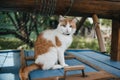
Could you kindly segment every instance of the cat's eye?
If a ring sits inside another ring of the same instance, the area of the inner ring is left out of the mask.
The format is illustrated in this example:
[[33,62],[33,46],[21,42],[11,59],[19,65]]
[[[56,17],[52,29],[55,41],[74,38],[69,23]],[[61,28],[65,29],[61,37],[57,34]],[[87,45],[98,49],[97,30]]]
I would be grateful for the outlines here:
[[72,28],[72,25],[70,25],[70,28]]
[[66,25],[62,25],[60,26],[66,27]]

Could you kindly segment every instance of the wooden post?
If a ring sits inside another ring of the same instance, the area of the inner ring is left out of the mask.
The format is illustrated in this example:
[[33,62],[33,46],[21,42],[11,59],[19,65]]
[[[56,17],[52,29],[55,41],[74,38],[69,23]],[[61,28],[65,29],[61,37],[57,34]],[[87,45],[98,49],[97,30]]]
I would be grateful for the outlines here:
[[112,35],[111,48],[111,60],[120,61],[120,16],[119,19],[113,19],[112,22]]
[[96,14],[95,13],[92,17],[93,21],[95,25],[95,30],[97,35],[99,46],[101,52],[106,52],[106,50],[103,37],[102,36],[100,29],[99,22],[98,18]]
[[21,49],[20,56],[21,67],[25,67],[26,65],[26,63],[24,53],[24,49]]

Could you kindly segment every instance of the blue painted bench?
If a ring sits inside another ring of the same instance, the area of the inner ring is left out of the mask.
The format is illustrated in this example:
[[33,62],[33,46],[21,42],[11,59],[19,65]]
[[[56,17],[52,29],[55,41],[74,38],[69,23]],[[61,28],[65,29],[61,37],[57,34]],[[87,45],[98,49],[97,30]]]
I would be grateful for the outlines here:
[[[109,56],[107,55],[102,54],[98,52],[91,50],[66,50],[67,54],[65,55],[71,54],[79,58],[83,58],[81,59],[86,60],[92,63],[113,74],[120,77],[120,62],[111,61]],[[18,75],[21,64],[20,59],[20,50],[6,50],[4,51],[0,51],[0,80],[19,80],[19,75]],[[45,70],[47,71],[40,70],[36,70],[31,72],[30,75],[30,79],[42,78],[58,76],[62,76],[64,75],[64,71],[63,69],[60,69],[56,70]],[[68,59],[67,58],[66,63],[71,66],[76,65],[85,65],[85,72],[97,72],[97,70],[82,62],[75,58],[71,58],[73,59]],[[34,51],[30,51],[31,50],[27,51],[23,51],[25,52],[25,56],[32,56],[34,55]],[[72,71],[68,72],[68,75],[77,74],[81,73],[81,71]],[[28,62],[27,60],[27,65],[28,65],[34,62],[35,61],[30,60]]]
[[[58,69],[56,70],[44,70],[46,71],[40,70],[36,70],[31,72],[30,75],[30,79],[44,78],[49,77],[59,76],[63,76],[64,74],[64,70],[62,69]],[[78,65],[85,65],[85,72],[96,72],[98,71],[85,64],[76,59],[68,59],[67,58],[66,63],[71,66]],[[67,75],[79,74],[82,72],[80,71],[71,71],[67,73],[69,74]],[[33,56],[34,52],[32,51],[25,51],[26,54],[24,55],[29,56]],[[29,65],[34,62],[32,61],[27,61],[27,64]]]
[[114,61],[110,60],[110,56],[105,54],[102,54],[102,53],[91,50],[68,50],[68,52],[69,52],[73,55],[86,60],[92,63],[93,64],[94,64],[100,67],[104,70],[119,77],[120,77],[120,62],[118,61]]

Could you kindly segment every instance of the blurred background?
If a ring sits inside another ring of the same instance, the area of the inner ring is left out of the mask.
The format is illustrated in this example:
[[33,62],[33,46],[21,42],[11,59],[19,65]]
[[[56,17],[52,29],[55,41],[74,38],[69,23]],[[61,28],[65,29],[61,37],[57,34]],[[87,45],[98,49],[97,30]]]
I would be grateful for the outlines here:
[[[36,39],[36,38],[39,34],[41,32],[44,30],[49,29],[55,29],[57,27],[58,21],[59,16],[53,15],[55,16],[43,16],[39,14],[34,13],[16,12],[0,12],[0,50],[11,49],[19,49],[23,47],[25,49],[34,49],[34,43]],[[99,47],[98,42],[95,31],[95,27],[91,18],[87,18],[82,26],[78,29],[73,37],[74,37],[74,39],[72,45],[69,47],[72,49],[90,49],[94,50],[99,51]],[[112,21],[108,19],[99,19],[101,32],[105,42],[106,49],[109,55],[111,43],[111,29]],[[81,19],[81,17],[77,17],[78,21],[77,23],[77,27],[81,26],[80,25],[79,23]],[[69,17],[75,17],[73,16],[66,16]]]

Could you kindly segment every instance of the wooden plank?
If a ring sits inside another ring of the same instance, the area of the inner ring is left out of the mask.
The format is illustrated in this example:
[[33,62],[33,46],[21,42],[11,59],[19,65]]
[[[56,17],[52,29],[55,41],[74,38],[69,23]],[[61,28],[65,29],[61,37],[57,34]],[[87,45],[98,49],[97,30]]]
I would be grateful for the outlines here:
[[120,16],[119,19],[113,19],[112,22],[112,35],[111,48],[111,54],[110,57],[111,55],[111,60],[120,61]]
[[[86,64],[95,69],[99,71],[105,71],[103,69],[97,66],[86,60],[80,58],[80,57],[74,56],[77,58],[75,59],[77,59]],[[71,54],[73,53],[67,53],[69,54],[73,56],[75,55]]]
[[[32,56],[27,56],[26,55],[25,60],[34,60],[36,59]],[[66,58],[64,59],[71,59],[75,58],[75,56],[69,55],[68,55],[64,57]]]
[[64,67],[64,78],[65,80],[67,76],[67,72],[70,71],[77,70],[81,70],[82,72],[82,76],[85,77],[85,71],[84,73],[85,66],[81,65],[77,65],[75,66],[68,66]]
[[102,36],[101,30],[100,29],[99,22],[98,18],[96,14],[95,13],[92,17],[94,23],[96,34],[98,39],[99,47],[101,52],[106,52],[106,49],[104,40]]
[[[79,16],[91,16],[95,13],[96,14],[100,17],[107,18],[117,18],[120,14],[120,1],[118,0],[113,0],[115,1],[111,0],[74,0],[73,4],[71,1],[72,0],[56,0],[58,1],[54,4],[57,6],[51,8],[55,8],[55,13],[53,14],[60,15],[65,15],[68,11],[69,10],[70,10],[68,14],[66,15]],[[44,11],[48,8],[52,6],[51,5],[45,5],[52,2],[47,2],[52,0],[46,0],[46,4],[43,4],[42,3],[43,0],[0,0],[0,11],[27,11],[32,12],[36,10],[37,11],[41,13],[43,13],[39,11],[43,11],[43,9],[45,10]],[[42,6],[43,5],[44,5],[44,8],[41,8]],[[46,8],[45,8],[46,6],[48,7]],[[52,5],[54,5],[53,3]]]
[[85,69],[85,66],[81,65],[78,65],[74,66],[70,66],[64,67],[64,71],[68,71],[77,70],[81,70]]
[[[81,74],[79,74],[67,76],[67,79],[66,80],[107,80],[112,79],[117,80],[117,77],[108,73],[104,71],[100,71],[98,72],[92,72],[86,73],[87,76],[86,77],[82,77]],[[36,79],[32,79],[35,80],[65,80],[64,77],[62,76],[59,76],[55,77],[46,78]],[[119,80],[119,79],[118,78],[118,80]]]
[[63,79],[57,79],[60,80],[100,80],[107,79],[105,80],[109,79],[116,78],[116,77],[104,71],[100,71],[98,72],[92,72],[86,73],[87,76],[86,77],[82,77],[82,76],[78,74],[76,75],[67,76],[67,78],[66,79],[62,78]]
[[[106,64],[104,61],[100,61],[92,57],[86,55],[83,55],[85,53],[81,54],[82,52],[80,53],[79,51],[78,53],[73,53],[71,52],[71,54],[75,55],[76,57],[80,58],[81,63],[83,59],[83,61],[87,61],[88,63],[85,63],[88,64],[90,67],[93,68],[97,70],[100,71],[100,69],[99,68],[101,68],[103,70],[107,71],[108,72],[117,76],[120,76],[119,72],[120,72],[120,68],[118,68],[114,66],[111,66],[112,65]],[[108,63],[114,64],[113,65],[117,65],[116,63],[120,64],[119,62],[115,62],[115,61],[110,60],[110,58],[108,59],[107,58],[100,58],[99,55],[96,55],[96,58],[98,57],[100,59],[102,60],[102,59],[106,61],[110,61]],[[95,55],[95,54],[93,54],[91,53],[92,55]],[[89,52],[88,52],[88,55],[89,55]],[[111,63],[114,62],[114,63]],[[91,65],[91,64],[93,64]],[[86,52],[87,53],[87,52]],[[97,54],[97,53],[96,54]],[[98,53],[99,54],[99,53]],[[84,63],[84,62],[83,62]],[[92,66],[93,65],[93,66]],[[119,66],[119,65],[118,66]]]
[[[102,63],[112,67],[116,69],[120,70],[120,62],[115,61],[111,61],[110,58],[110,56],[104,54],[97,52],[99,53],[92,51],[94,52],[81,52],[77,53],[82,57],[82,55],[83,55],[94,60]],[[94,63],[97,64],[99,63]],[[92,62],[91,60],[90,62]],[[112,70],[114,71],[116,70]],[[88,61],[89,61],[89,60],[88,59]],[[103,64],[103,66],[104,66],[104,65]],[[115,72],[115,73],[116,73],[117,72]],[[119,76],[120,76],[120,75],[119,74]]]
[[36,59],[32,56],[27,56],[26,55],[25,60],[34,60]]
[[26,66],[26,62],[24,53],[24,49],[21,49],[20,56],[21,67],[25,66],[24,67]]
[[65,59],[74,59],[76,57],[72,55],[67,55],[66,54]]

